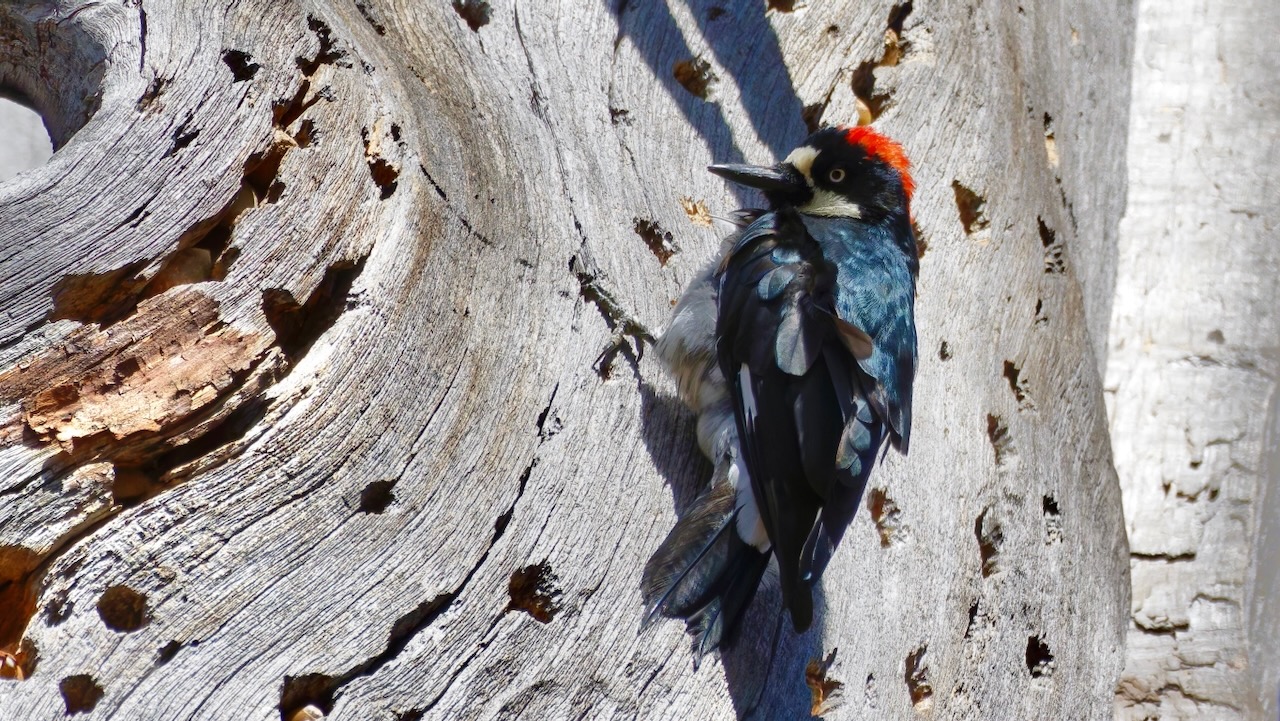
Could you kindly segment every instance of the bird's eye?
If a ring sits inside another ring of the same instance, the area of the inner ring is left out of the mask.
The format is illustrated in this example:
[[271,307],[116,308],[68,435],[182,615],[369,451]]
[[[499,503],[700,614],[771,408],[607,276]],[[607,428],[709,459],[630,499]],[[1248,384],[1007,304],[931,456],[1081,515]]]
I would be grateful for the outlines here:
[[846,175],[845,171],[841,168],[834,168],[829,173],[829,180],[833,183],[840,183],[845,179]]

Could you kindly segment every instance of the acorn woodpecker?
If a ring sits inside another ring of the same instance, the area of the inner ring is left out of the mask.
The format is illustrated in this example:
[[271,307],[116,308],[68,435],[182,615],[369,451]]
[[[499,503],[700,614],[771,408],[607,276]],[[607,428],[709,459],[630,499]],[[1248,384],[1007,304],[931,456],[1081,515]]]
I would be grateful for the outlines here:
[[696,414],[699,445],[716,466],[711,480],[644,567],[642,586],[647,625],[659,616],[686,619],[696,661],[731,638],[772,557],[776,558],[782,600],[798,633],[813,622],[812,586],[819,580],[859,504],[876,457],[885,441],[906,454],[910,432],[912,387],[917,358],[913,309],[918,258],[909,205],[914,186],[902,146],[867,127],[828,127],[818,131],[775,166],[713,165],[708,170],[729,180],[764,191],[769,209],[739,209],[729,219],[739,229],[724,240],[720,256],[698,274],[681,298],[656,348],[684,400]]

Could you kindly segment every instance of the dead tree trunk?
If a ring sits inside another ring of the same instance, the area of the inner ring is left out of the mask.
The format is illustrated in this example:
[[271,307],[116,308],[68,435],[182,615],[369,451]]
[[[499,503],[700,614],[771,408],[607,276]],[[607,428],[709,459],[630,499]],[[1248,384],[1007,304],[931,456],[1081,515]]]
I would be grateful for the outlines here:
[[[1094,1],[915,8],[911,2],[735,3],[585,2],[205,1],[16,2],[0,6],[0,85],[22,91],[41,112],[59,149],[49,164],[0,189],[0,647],[17,655],[26,680],[0,682],[0,717],[9,718],[278,719],[310,704],[338,719],[805,718],[818,690],[826,717],[908,719],[1108,718],[1121,667],[1128,606],[1128,557],[1098,375],[1122,201],[1131,27],[1128,10]],[[695,674],[678,623],[640,634],[639,568],[708,472],[693,443],[692,422],[647,351],[679,291],[719,242],[705,218],[743,203],[703,169],[708,162],[770,161],[800,142],[809,123],[853,121],[859,99],[915,159],[923,255],[918,308],[921,354],[911,457],[890,455],[823,583],[813,630],[773,636],[777,592],[758,594],[742,642]],[[805,666],[838,651],[824,675]]]
[[1280,94],[1276,87],[1277,65],[1271,39],[1280,31],[1280,7],[1266,0],[1238,3],[1142,2],[1139,15],[1130,152],[1131,191],[1125,216],[1108,373],[1116,464],[1122,483],[1132,559],[1133,598],[1126,667],[1117,697],[1117,718],[1214,721],[1277,718],[1277,683],[1280,667],[1280,514],[1277,377],[1280,372],[1280,305],[1276,151]]

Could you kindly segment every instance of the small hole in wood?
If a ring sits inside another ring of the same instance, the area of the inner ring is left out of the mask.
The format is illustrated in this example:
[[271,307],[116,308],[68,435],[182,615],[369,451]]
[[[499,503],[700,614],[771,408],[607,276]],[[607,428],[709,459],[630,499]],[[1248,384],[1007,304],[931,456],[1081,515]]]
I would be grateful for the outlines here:
[[971,235],[988,228],[990,224],[986,214],[986,199],[964,185],[956,179],[952,185],[961,222],[966,234]]
[[297,714],[306,712],[308,708],[314,708],[321,712],[321,716],[329,713],[332,709],[334,701],[333,693],[335,683],[332,677],[317,673],[312,673],[299,676],[285,676],[282,686],[279,708],[282,721],[291,721],[308,718]]
[[361,491],[359,508],[361,512],[368,514],[382,514],[396,498],[392,490],[396,484],[396,480],[388,480],[374,481],[365,486]]
[[931,698],[933,691],[928,676],[928,668],[925,661],[925,655],[927,651],[927,645],[923,645],[907,655],[905,666],[905,680],[912,703],[916,711],[923,712],[932,706]]
[[656,221],[635,217],[633,221],[633,228],[635,232],[644,242],[651,252],[658,260],[661,266],[665,266],[668,260],[680,250],[675,243],[671,232],[664,230]]
[[902,512],[893,500],[889,498],[884,490],[876,488],[868,492],[868,507],[878,532],[882,548],[887,548],[892,544],[900,529]]
[[989,440],[992,446],[997,466],[1002,466],[1010,462],[1017,455],[1007,426],[999,416],[988,414],[987,419],[987,431]]
[[562,592],[556,587],[557,579],[548,562],[545,560],[537,564],[526,566],[512,573],[509,582],[509,593],[510,599],[505,611],[522,610],[541,623],[548,624],[561,609],[558,600]]
[[1036,636],[1030,636],[1027,641],[1026,654],[1026,665],[1032,678],[1040,678],[1052,675],[1054,668],[1054,657],[1048,645]]
[[93,677],[87,674],[80,674],[63,678],[58,685],[64,701],[67,715],[73,715],[91,712],[104,695],[103,689]]
[[1037,217],[1038,230],[1042,245],[1045,249],[1044,273],[1059,274],[1065,272],[1064,250],[1062,244],[1058,242],[1056,232],[1045,223],[1041,218]]
[[831,667],[834,663],[838,649],[834,649],[824,658],[814,658],[807,663],[805,671],[805,680],[811,695],[811,716],[820,717],[835,710],[840,704],[844,684],[828,675]]
[[491,8],[488,0],[453,0],[452,6],[455,11],[466,23],[472,32],[477,32],[482,27],[488,24],[491,19]]
[[975,519],[975,535],[979,545],[981,564],[981,572],[983,577],[988,577],[999,570],[999,561],[1000,549],[1004,539],[1001,525],[995,518],[990,516],[991,509],[987,508]]
[[97,604],[97,611],[104,624],[110,629],[126,633],[137,631],[146,626],[150,620],[147,604],[147,596],[125,585],[114,585],[105,590]]
[[250,54],[240,50],[230,49],[223,52],[222,59],[231,71],[233,75],[234,82],[244,82],[253,78],[261,67],[259,63],[254,63]]
[[712,88],[718,81],[718,76],[713,72],[711,64],[702,58],[697,57],[678,61],[673,66],[672,73],[676,81],[690,93],[702,99],[706,100],[710,98]]

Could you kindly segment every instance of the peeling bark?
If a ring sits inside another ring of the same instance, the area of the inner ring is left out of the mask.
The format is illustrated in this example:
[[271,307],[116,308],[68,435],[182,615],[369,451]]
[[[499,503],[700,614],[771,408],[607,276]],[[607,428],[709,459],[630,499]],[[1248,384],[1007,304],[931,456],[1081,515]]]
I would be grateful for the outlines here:
[[[283,718],[318,714],[349,719],[562,718],[915,718],[1016,718],[1108,716],[1121,666],[1129,561],[1096,369],[1121,200],[1129,51],[1127,11],[1078,0],[1061,7],[917,7],[909,3],[352,2],[19,2],[0,6],[0,84],[33,99],[59,150],[47,165],[0,187],[0,650],[12,671],[0,680],[0,716],[7,718]],[[866,114],[904,143],[916,165],[922,359],[911,457],[889,456],[822,584],[814,628],[801,636],[778,622],[778,590],[768,583],[750,608],[742,642],[693,673],[680,624],[663,623],[640,636],[639,569],[709,474],[694,442],[693,423],[648,351],[681,289],[720,245],[710,217],[759,200],[704,173],[705,164],[782,158],[816,122],[850,122]]]

